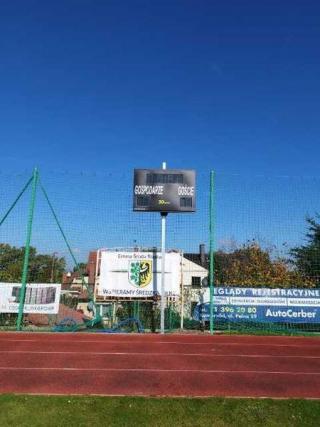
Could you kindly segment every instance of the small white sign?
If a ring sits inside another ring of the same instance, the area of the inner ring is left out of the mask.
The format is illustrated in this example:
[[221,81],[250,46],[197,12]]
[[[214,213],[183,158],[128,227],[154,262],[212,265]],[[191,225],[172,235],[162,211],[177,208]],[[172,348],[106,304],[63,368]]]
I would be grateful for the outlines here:
[[[23,313],[29,313],[54,314],[58,313],[61,289],[61,284],[26,284],[26,290],[24,308]],[[0,285],[0,313],[18,313],[21,293],[21,283],[2,283]]]

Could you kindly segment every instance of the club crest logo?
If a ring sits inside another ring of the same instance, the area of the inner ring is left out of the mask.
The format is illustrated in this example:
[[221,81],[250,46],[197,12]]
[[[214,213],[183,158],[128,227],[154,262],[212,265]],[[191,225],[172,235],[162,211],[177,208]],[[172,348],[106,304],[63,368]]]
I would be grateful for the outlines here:
[[150,284],[152,277],[152,260],[145,260],[141,261],[130,261],[129,264],[129,282],[133,285],[140,288],[144,287]]

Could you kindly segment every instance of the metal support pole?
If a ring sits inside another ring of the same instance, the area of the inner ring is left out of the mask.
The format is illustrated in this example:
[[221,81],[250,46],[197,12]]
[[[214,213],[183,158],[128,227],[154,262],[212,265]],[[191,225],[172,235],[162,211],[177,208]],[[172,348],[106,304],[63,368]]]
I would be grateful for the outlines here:
[[[166,304],[165,287],[165,261],[166,239],[166,221],[167,213],[165,212],[161,212],[161,252],[162,256],[161,261],[161,309],[160,328],[161,334],[164,334],[165,330],[165,308]],[[166,170],[166,164],[167,163],[163,162],[162,167],[162,169]]]
[[209,251],[210,260],[209,271],[209,275],[210,297],[210,334],[213,334],[214,330],[213,313],[213,306],[214,300],[213,302],[214,274],[214,189],[214,182],[215,176],[214,171],[211,171],[210,176],[210,202],[209,229],[210,236]]
[[161,213],[161,252],[162,255],[161,260],[161,332],[163,335],[165,328],[165,309],[166,305],[165,284],[165,258],[166,236],[166,218],[167,214],[165,213]]
[[36,193],[38,178],[38,171],[36,167],[33,172],[32,185],[32,191],[30,203],[29,208],[29,213],[27,229],[27,235],[26,239],[24,259],[22,277],[20,294],[20,298],[18,315],[17,322],[16,326],[18,331],[20,331],[22,322],[24,307],[26,288],[27,279],[29,262],[30,244],[31,239],[33,218],[35,202]]
[[9,209],[1,220],[0,222],[0,226],[1,226],[14,208],[21,197],[27,189],[31,183],[33,179],[33,175],[28,181],[15,200],[12,204]]
[[181,299],[181,310],[180,325],[180,329],[183,330],[184,328],[184,297],[183,274],[183,266],[184,268],[183,259],[183,254],[181,253],[180,263],[181,267],[180,271],[181,271],[180,275],[181,281],[180,285]]

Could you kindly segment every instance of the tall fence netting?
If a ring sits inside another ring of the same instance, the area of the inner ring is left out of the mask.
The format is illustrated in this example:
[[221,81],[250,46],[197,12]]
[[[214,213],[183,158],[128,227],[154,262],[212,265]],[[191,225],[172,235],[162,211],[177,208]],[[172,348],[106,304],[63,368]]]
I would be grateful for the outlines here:
[[[197,173],[197,213],[169,214],[167,218],[167,275],[172,278],[166,300],[165,325],[167,331],[208,331],[210,327],[210,284],[213,291],[211,325],[215,331],[270,333],[319,333],[320,299],[320,216],[319,178],[305,177],[276,177],[215,174],[214,185],[210,186],[210,173]],[[159,282],[159,260],[161,229],[160,215],[156,213],[137,213],[132,210],[132,174],[49,173],[40,170],[36,192],[26,290],[22,326],[22,330],[57,331],[137,331],[158,332],[160,327],[160,307],[159,284],[153,284],[153,293],[144,292],[148,281]],[[13,207],[13,203],[32,175],[28,173],[16,174],[1,174],[0,187],[0,328],[16,330],[19,304],[21,300],[21,283],[32,188],[30,184]],[[210,259],[209,254],[210,240],[213,251],[213,284],[209,281]],[[140,273],[149,270],[144,277],[145,282],[134,282],[137,267]],[[126,281],[125,292],[115,292],[121,281]],[[213,222],[211,236],[209,229],[210,215]],[[210,212],[210,193],[214,204]]]

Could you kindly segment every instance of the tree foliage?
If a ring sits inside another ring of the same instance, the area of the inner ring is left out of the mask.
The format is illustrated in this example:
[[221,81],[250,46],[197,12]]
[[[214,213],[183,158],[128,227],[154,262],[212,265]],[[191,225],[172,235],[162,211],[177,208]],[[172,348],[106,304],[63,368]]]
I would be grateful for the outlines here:
[[315,218],[308,217],[306,218],[308,230],[306,234],[307,243],[304,245],[296,247],[291,250],[291,254],[293,259],[293,263],[302,276],[308,280],[314,282],[318,287],[320,284],[320,223],[316,220],[320,220],[320,216],[318,213]]
[[[30,247],[28,279],[29,282],[38,283],[60,282],[66,266],[65,259],[56,257],[55,254],[51,255],[45,254],[38,254],[36,248]],[[15,247],[4,243],[0,243],[0,281],[5,282],[20,282],[22,277],[22,273],[25,248],[23,247]]]
[[79,264],[73,268],[73,272],[79,272],[79,274],[84,275],[86,275],[87,269],[87,263],[83,262],[79,262],[81,263],[77,263]]
[[262,249],[255,241],[251,241],[236,249],[229,253],[218,251],[215,255],[215,275],[217,284],[243,286],[292,287],[303,286],[311,287],[315,284],[309,279],[304,277],[298,269],[294,269],[288,260],[278,257],[272,257],[272,250]]

